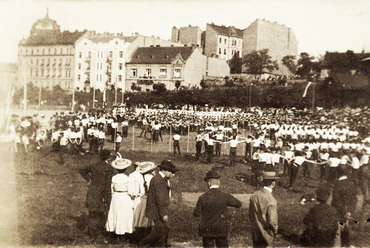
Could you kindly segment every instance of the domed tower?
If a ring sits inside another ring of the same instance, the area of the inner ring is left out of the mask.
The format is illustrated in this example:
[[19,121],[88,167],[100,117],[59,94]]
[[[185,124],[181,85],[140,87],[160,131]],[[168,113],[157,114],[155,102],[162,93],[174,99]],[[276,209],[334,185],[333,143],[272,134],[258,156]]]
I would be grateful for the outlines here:
[[42,34],[46,32],[56,32],[60,33],[60,27],[55,20],[50,19],[48,15],[48,9],[47,9],[45,18],[39,19],[32,25],[31,32],[30,31],[31,36],[36,36],[34,35]]

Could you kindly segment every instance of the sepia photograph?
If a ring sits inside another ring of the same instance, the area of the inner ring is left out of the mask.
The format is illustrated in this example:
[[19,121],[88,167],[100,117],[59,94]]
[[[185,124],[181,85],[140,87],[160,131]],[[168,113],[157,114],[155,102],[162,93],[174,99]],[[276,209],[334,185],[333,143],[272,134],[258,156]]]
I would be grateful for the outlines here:
[[1,0],[0,5],[0,188],[0,247],[338,247],[370,247],[370,1],[361,0],[51,0]]

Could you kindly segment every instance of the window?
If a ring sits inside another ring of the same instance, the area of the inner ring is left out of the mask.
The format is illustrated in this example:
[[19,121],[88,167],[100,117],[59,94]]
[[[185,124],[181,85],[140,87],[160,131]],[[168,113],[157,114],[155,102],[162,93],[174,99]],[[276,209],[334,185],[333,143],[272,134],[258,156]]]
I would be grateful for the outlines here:
[[78,64],[78,69],[81,70],[81,63]]
[[45,54],[45,50],[44,48],[42,54],[44,55]]
[[30,73],[31,78],[32,77],[33,71],[31,68]]
[[123,66],[123,64],[121,63],[119,63],[119,70],[122,70]]
[[97,63],[97,70],[99,70],[99,63]]
[[44,70],[41,70],[41,75],[43,78],[44,74]]
[[181,68],[175,68],[174,71],[174,77],[181,77]]
[[33,49],[31,49],[31,55],[33,55]]
[[99,75],[97,75],[97,77],[96,81],[99,81]]
[[123,58],[123,51],[119,51],[119,58]]
[[99,58],[100,52],[101,51],[97,51],[97,58]]
[[33,62],[33,59],[30,59],[30,63],[32,66]]
[[100,81],[102,81],[102,75],[100,75]]
[[151,76],[151,69],[150,68],[146,68],[145,72],[145,76],[149,76],[147,77]]
[[81,79],[81,75],[79,73],[77,76],[77,80],[80,81]]
[[39,49],[37,49],[37,53],[39,53]]
[[227,39],[225,37],[224,42],[224,44],[227,44]]
[[63,48],[60,48],[60,54],[63,54]]
[[226,56],[227,52],[226,54],[226,49],[224,49],[224,53]]
[[101,58],[103,58],[103,56],[104,52],[102,50],[101,52]]
[[100,63],[100,70],[102,70],[102,63]]
[[72,76],[71,75],[71,70],[68,70],[68,77]]
[[219,50],[219,54],[222,54],[222,51],[220,47]]
[[63,65],[62,64],[62,59],[60,59],[59,62],[59,66]]
[[35,71],[35,76],[38,77],[38,70]]
[[88,52],[88,57],[91,58],[91,51]]
[[48,54],[51,54],[51,49],[49,47],[48,52]]
[[118,75],[118,82],[122,82],[122,75]]
[[136,68],[132,68],[130,71],[130,76],[133,77],[137,77],[137,69]]
[[44,59],[43,58],[41,64],[43,67],[44,63]]
[[57,54],[57,48],[54,49],[54,54]]
[[56,58],[54,58],[53,61],[53,65],[57,64],[56,63]]
[[161,69],[160,68],[159,77],[164,78],[168,77],[167,76],[167,69]]
[[82,58],[82,52],[79,52],[79,58]]
[[26,49],[26,51],[25,55],[27,55],[28,51],[28,49]]
[[50,65],[50,59],[48,59],[48,61],[47,65]]
[[108,82],[111,83],[111,74],[109,74],[108,77]]
[[219,38],[219,43],[222,43],[222,38]]
[[109,58],[112,58],[113,56],[113,51],[109,51]]
[[36,59],[36,65],[38,65],[38,59]]

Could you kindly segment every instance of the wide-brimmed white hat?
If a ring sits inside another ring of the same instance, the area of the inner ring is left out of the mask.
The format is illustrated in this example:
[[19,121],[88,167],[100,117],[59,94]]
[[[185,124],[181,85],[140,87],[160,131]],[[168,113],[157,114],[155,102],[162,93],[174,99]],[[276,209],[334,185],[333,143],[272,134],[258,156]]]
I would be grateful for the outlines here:
[[122,170],[129,167],[132,163],[132,161],[128,159],[120,158],[117,159],[112,162],[112,167],[119,170]]
[[137,163],[138,166],[136,170],[140,173],[143,174],[152,170],[156,168],[158,166],[153,162],[140,162],[142,163]]

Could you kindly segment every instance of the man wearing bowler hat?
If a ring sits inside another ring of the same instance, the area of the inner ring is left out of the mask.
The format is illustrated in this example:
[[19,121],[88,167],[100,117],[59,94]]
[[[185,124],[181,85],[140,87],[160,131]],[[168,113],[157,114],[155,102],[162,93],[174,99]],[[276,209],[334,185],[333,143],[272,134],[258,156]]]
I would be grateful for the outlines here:
[[154,225],[150,234],[137,244],[140,247],[168,247],[167,241],[169,229],[168,225],[169,205],[171,194],[171,190],[170,183],[169,179],[175,175],[173,174],[179,170],[168,160],[163,160],[159,166],[160,170],[158,174],[157,174],[151,179],[148,192],[146,210],[146,214],[148,218],[153,219]]
[[215,170],[211,170],[206,175],[204,181],[208,183],[209,190],[208,192],[200,196],[193,214],[196,217],[202,216],[199,228],[199,234],[203,239],[203,246],[206,247],[223,247],[228,247],[228,229],[229,223],[227,211],[227,206],[239,208],[243,205],[240,201],[230,194],[222,192],[219,188],[220,184],[220,175]]
[[277,235],[278,229],[277,200],[272,196],[273,187],[274,189],[277,177],[276,176],[276,172],[272,171],[267,172],[262,173],[263,188],[257,191],[251,196],[250,201],[249,214],[249,218],[251,222],[251,229],[252,235],[253,247],[272,247],[273,245],[274,237]]

